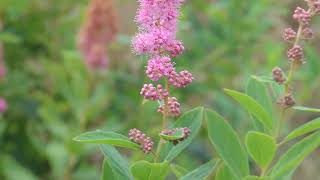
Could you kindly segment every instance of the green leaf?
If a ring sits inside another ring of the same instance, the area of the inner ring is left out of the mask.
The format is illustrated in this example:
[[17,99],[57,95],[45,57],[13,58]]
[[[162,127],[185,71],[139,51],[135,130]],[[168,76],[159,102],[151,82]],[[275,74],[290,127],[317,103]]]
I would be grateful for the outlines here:
[[182,129],[178,129],[180,130],[177,130],[174,134],[170,135],[161,134],[160,132],[159,136],[163,139],[169,141],[177,140],[183,138],[184,136],[184,130]]
[[[248,82],[246,90],[246,94],[253,98],[254,99],[265,108],[268,113],[273,114],[273,106],[271,98],[267,87],[264,83],[259,81],[253,77],[251,77]],[[264,129],[262,124],[258,119],[251,115],[255,128],[256,129],[259,131],[264,132]]]
[[273,180],[269,177],[264,177],[252,176],[248,176],[243,179],[244,180]]
[[223,164],[218,168],[215,178],[215,180],[235,180],[237,179],[235,175],[230,171],[230,167],[229,169],[225,164]]
[[274,81],[272,77],[268,76],[260,76],[252,75],[251,78],[259,82],[268,83],[273,83]]
[[247,133],[246,138],[246,145],[248,152],[250,155],[261,168],[266,168],[271,162],[275,154],[277,149],[277,145],[275,139],[270,136],[263,133],[251,131]]
[[13,158],[11,156],[2,154],[0,158],[1,173],[4,177],[3,178],[7,180],[38,180],[39,178],[34,175],[31,171],[20,164]]
[[205,117],[207,123],[208,129],[208,135],[211,142],[215,148],[220,157],[224,160],[225,164],[229,167],[232,173],[235,174],[238,179],[241,179],[249,174],[249,169],[248,158],[245,150],[242,146],[240,142],[239,138],[236,133],[230,125],[220,115],[213,111],[206,110]]
[[101,180],[113,180],[115,179],[112,169],[109,165],[106,159],[105,161],[104,159],[103,164],[102,171],[102,175]]
[[113,146],[107,145],[100,145],[100,148],[103,153],[105,157],[105,159],[109,166],[112,170],[114,178],[114,180],[133,180],[133,177],[130,172],[128,163],[125,158],[121,156],[121,155]]
[[87,132],[78,136],[73,139],[75,141],[86,143],[103,144],[107,144],[115,146],[124,147],[134,149],[140,149],[140,147],[138,144],[134,143],[127,137],[120,134],[114,133],[115,132],[96,130],[98,131]]
[[201,127],[202,122],[203,118],[203,107],[198,107],[186,113],[180,118],[177,121],[174,125],[175,128],[180,127],[188,127],[191,131],[191,132],[188,138],[178,144],[174,146],[169,150],[165,159],[167,161],[171,161],[181,153],[192,141],[196,136]]
[[320,129],[320,118],[318,118],[316,119],[304,124],[293,131],[281,142],[283,143],[287,142],[293,139],[306,134],[317,130]]
[[192,171],[181,178],[180,180],[199,180],[204,179],[211,174],[211,173],[216,167],[219,161],[213,160],[211,160],[198,168]]
[[232,97],[238,102],[239,102],[241,106],[258,119],[264,126],[270,130],[273,128],[273,122],[272,118],[268,112],[255,100],[251,97],[245,94],[235,91],[227,89],[225,89],[225,92]]
[[298,110],[302,111],[311,112],[320,113],[320,109],[312,108],[301,106],[295,106],[292,108]]
[[169,162],[159,163],[152,163],[145,161],[138,161],[133,164],[130,169],[135,179],[136,180],[155,180],[153,179],[163,180],[165,179],[169,172]]
[[272,90],[273,91],[275,96],[276,96],[276,99],[281,96],[283,95],[284,91],[284,86],[282,85],[277,84],[273,79],[273,77],[267,76],[251,76],[251,78],[257,81],[262,83],[266,83],[270,85]]
[[271,173],[271,177],[275,179],[276,180],[281,180],[287,175],[291,173],[296,169],[305,158],[307,156],[317,148],[320,146],[320,131],[310,135],[294,145],[284,154],[274,166],[272,169]]
[[188,173],[188,171],[182,167],[178,165],[174,164],[171,164],[170,166],[172,171],[175,175],[177,178],[181,178],[183,176]]
[[21,40],[19,37],[12,33],[8,32],[0,32],[0,41],[6,43],[19,43]]

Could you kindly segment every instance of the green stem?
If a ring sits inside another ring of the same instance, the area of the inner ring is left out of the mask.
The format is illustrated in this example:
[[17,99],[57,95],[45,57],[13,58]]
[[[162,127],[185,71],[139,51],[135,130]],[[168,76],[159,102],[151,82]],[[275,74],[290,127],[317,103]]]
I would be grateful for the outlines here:
[[[290,65],[289,73],[288,74],[287,80],[285,83],[285,90],[284,94],[287,95],[289,92],[290,94],[290,88],[293,80],[294,72],[296,68],[296,64],[293,60]],[[281,110],[280,119],[278,123],[277,132],[276,130],[275,138],[278,138],[280,134],[284,121],[285,123],[286,112],[286,108],[285,108]],[[303,25],[304,24],[300,23],[298,29],[295,41],[294,42],[293,47],[299,44],[301,37],[303,29]],[[310,11],[310,10],[311,9],[307,10]]]
[[[167,96],[164,100],[164,107],[163,114],[162,125],[162,129],[166,129],[168,126],[168,115],[169,111],[168,102],[168,98]],[[161,152],[161,150],[166,141],[160,138],[157,148],[157,150],[155,156],[154,162],[158,162],[159,161],[159,157]],[[167,79],[165,79],[165,87],[168,93],[169,93],[169,84]]]

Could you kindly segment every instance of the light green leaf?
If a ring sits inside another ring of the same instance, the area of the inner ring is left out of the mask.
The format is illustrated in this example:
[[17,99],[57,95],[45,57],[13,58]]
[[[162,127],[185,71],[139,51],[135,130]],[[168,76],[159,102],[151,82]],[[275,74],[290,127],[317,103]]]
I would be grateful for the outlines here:
[[244,180],[273,180],[269,177],[264,177],[252,176],[248,176],[243,179]]
[[301,106],[295,106],[292,108],[298,110],[302,111],[311,112],[320,113],[320,109],[312,108]]
[[225,164],[229,167],[232,173],[239,179],[243,178],[249,174],[249,169],[248,158],[245,150],[242,146],[240,142],[239,138],[236,133],[230,125],[220,115],[213,111],[206,110],[205,117],[207,123],[208,129],[208,135],[211,142],[215,148],[220,157],[224,160]]
[[277,146],[276,141],[270,136],[263,133],[251,131],[247,133],[246,138],[246,145],[248,152],[250,155],[261,168],[266,168],[271,162],[276,152]]
[[[273,106],[270,95],[268,91],[268,89],[265,83],[258,81],[258,80],[251,77],[248,82],[246,90],[246,94],[253,98],[254,99],[265,108],[268,113],[273,114]],[[259,131],[264,132],[264,129],[262,123],[255,117],[251,115],[255,128],[256,129]]]
[[204,179],[211,174],[211,173],[216,167],[219,161],[213,160],[211,160],[198,168],[192,171],[181,178],[180,180],[200,180]]
[[105,157],[105,159],[109,166],[112,170],[114,178],[114,180],[133,180],[133,177],[130,172],[128,163],[125,158],[121,156],[121,155],[113,146],[107,145],[100,145],[100,148],[103,153]]
[[169,172],[169,162],[159,163],[152,163],[145,161],[138,161],[133,164],[130,169],[131,171],[131,172],[135,178],[135,180],[153,180],[155,179],[160,180],[164,180],[168,174]]
[[10,156],[6,155],[2,155],[0,158],[0,160],[1,172],[5,179],[8,180],[38,180],[39,178],[34,175],[31,171],[20,164],[13,158]]
[[264,126],[270,130],[273,128],[273,122],[272,118],[268,112],[255,100],[251,97],[245,94],[235,91],[227,89],[225,89],[225,92],[232,97],[238,102],[239,102],[241,106],[258,119]]
[[170,135],[161,134],[161,132],[159,135],[162,139],[170,141],[176,140],[180,139],[184,137],[184,130],[182,129],[178,129],[174,134]]
[[201,127],[202,122],[203,118],[203,107],[198,107],[186,113],[180,118],[177,121],[174,125],[174,127],[188,127],[191,131],[191,132],[188,138],[178,144],[174,146],[169,150],[165,159],[167,161],[171,161],[181,153],[191,142],[196,136]]
[[21,41],[19,37],[12,33],[8,32],[0,32],[0,41],[6,43],[19,43]]
[[271,173],[271,177],[275,179],[276,180],[281,180],[286,176],[296,169],[305,158],[307,156],[317,148],[320,146],[320,131],[310,135],[294,145],[284,154],[274,166],[272,169]]
[[178,165],[174,164],[171,164],[170,166],[172,171],[175,175],[177,178],[181,178],[183,176],[188,173],[188,171],[182,167]]
[[260,76],[252,75],[251,78],[259,82],[268,83],[273,83],[274,81],[272,77],[268,76]]
[[86,143],[103,144],[107,144],[115,146],[124,147],[134,149],[140,149],[140,147],[138,144],[134,143],[127,137],[120,134],[114,133],[115,132],[96,130],[98,131],[87,132],[78,136],[73,139],[75,141]]
[[288,142],[289,141],[293,139],[306,134],[317,130],[320,129],[320,118],[318,118],[316,119],[304,124],[293,131],[284,139],[282,143]]
[[215,180],[234,180],[238,179],[236,177],[225,164],[223,164],[218,168],[215,178]]

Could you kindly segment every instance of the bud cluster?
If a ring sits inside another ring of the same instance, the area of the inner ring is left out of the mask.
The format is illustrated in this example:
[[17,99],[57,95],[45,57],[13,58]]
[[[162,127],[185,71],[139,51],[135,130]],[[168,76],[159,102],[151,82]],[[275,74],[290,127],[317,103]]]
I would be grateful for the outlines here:
[[189,128],[185,127],[183,128],[177,128],[169,130],[164,130],[160,133],[166,135],[172,135],[176,133],[178,131],[182,129],[183,131],[183,137],[179,139],[174,140],[170,141],[175,145],[182,141],[183,141],[188,138],[191,132],[191,130]]
[[282,84],[284,84],[285,83],[287,79],[284,75],[284,74],[283,70],[279,67],[275,67],[272,71],[274,81],[281,85]]
[[277,103],[283,108],[288,108],[294,106],[296,103],[294,98],[291,92],[288,93],[281,98],[279,99]]
[[151,138],[147,136],[139,130],[135,128],[133,129],[131,129],[128,134],[129,139],[138,144],[142,147],[141,148],[145,154],[147,154],[151,152],[153,147],[154,142],[153,142]]
[[[181,113],[180,107],[180,103],[178,101],[175,97],[169,97],[168,100],[168,110],[169,115],[175,116],[179,116]],[[158,111],[159,112],[163,114],[164,114],[164,109],[165,111],[164,107],[165,109],[164,105],[160,105],[162,106],[159,106]]]
[[144,96],[145,99],[152,100],[163,100],[169,96],[169,94],[167,90],[163,88],[161,84],[158,84],[155,88],[153,84],[144,84],[144,85],[140,92],[141,95]]

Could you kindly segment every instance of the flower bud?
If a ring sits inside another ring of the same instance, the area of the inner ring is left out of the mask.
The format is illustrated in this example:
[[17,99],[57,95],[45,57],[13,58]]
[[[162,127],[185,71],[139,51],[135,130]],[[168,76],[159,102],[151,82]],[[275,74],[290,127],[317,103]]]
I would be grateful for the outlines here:
[[288,50],[287,55],[290,60],[291,61],[298,64],[303,64],[304,62],[304,52],[302,47],[298,45],[295,45],[295,46]]
[[297,33],[291,28],[286,28],[283,33],[283,36],[284,40],[289,41],[294,41],[296,37]]
[[278,100],[278,104],[282,107],[284,108],[288,108],[294,106],[295,104],[296,103],[294,98],[292,94],[290,93],[287,94]]
[[287,80],[285,76],[284,78],[284,74],[282,69],[278,67],[274,67],[276,68],[273,68],[272,72],[274,81],[281,85],[282,84]]
[[297,7],[295,11],[294,10],[293,18],[299,22],[300,23],[305,24],[303,25],[307,25],[309,24],[311,20],[311,15],[312,17],[311,13],[303,9],[304,8]]

